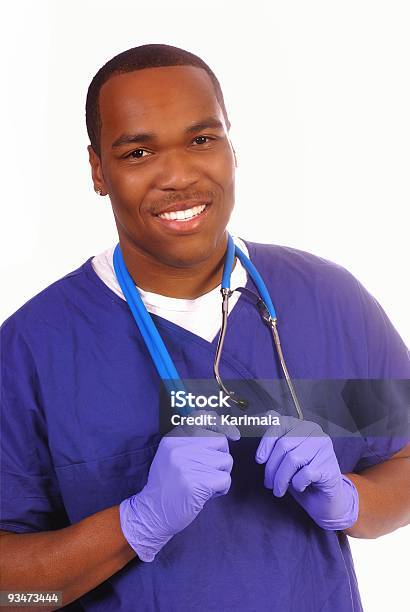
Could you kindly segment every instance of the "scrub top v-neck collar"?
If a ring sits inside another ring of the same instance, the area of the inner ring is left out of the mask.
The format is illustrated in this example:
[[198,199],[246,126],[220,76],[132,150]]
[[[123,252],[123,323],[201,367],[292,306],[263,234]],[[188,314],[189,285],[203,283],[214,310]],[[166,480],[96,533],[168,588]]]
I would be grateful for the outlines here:
[[[211,342],[192,332],[156,314],[150,313],[151,316],[156,326],[166,329],[172,333],[180,336],[182,340],[194,342],[204,347],[216,347],[219,335],[219,330]],[[86,273],[89,278],[113,300],[117,303],[120,304],[122,308],[129,309],[127,302],[110,289],[98,275],[95,271],[91,263],[93,258],[91,257],[85,262],[84,267]],[[241,294],[237,302],[230,313],[228,319],[229,325],[233,328],[239,323],[239,319],[247,301],[247,298]],[[248,273],[245,287],[254,290],[253,282]],[[250,255],[253,251],[248,242],[242,239],[247,248]]]

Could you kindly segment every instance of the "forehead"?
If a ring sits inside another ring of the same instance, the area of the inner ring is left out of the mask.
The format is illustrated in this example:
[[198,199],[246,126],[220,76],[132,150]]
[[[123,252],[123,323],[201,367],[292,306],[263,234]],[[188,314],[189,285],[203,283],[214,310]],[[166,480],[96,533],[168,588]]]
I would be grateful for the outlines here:
[[201,68],[189,66],[173,66],[144,69],[111,77],[100,89],[99,106],[101,121],[101,144],[117,137],[124,132],[131,132],[142,129],[156,132],[162,128],[182,128],[193,121],[212,115],[218,116],[223,123],[223,114],[216,98],[214,86],[208,73]]

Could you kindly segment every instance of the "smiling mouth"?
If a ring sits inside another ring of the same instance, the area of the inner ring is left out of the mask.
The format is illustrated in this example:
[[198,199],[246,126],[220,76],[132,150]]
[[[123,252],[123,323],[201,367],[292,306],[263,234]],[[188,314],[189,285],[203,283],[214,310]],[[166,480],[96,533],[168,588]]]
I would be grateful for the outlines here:
[[205,209],[207,205],[205,204],[201,204],[188,209],[161,213],[156,216],[162,219],[181,222],[185,222],[194,218],[200,215]]

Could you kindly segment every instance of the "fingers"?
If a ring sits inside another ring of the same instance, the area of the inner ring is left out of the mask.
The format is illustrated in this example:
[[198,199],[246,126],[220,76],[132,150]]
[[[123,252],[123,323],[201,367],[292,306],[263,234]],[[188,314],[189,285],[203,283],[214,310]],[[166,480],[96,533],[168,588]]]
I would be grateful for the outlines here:
[[[308,421],[302,421],[293,417],[280,416],[280,425],[273,425],[268,428],[264,434],[258,446],[256,453],[255,458],[258,463],[265,463],[269,458],[272,452],[279,440],[289,440],[289,446],[292,448],[292,439],[296,439],[300,440],[312,435],[323,435],[323,430],[316,423]],[[288,442],[284,442],[285,446]]]
[[206,451],[201,458],[207,468],[223,471],[230,473],[232,469],[233,465],[233,457],[227,452],[220,452]]
[[231,484],[231,477],[229,473],[222,471],[217,471],[212,475],[212,479],[210,483],[210,487],[213,492],[213,497],[216,497],[227,494],[230,488]]
[[281,416],[281,426],[271,426],[265,433],[258,447],[256,454],[256,461],[260,463],[266,463],[264,481],[266,487],[272,489],[275,496],[281,497],[286,493],[291,482],[297,491],[304,491],[310,484],[321,481],[322,475],[322,459],[323,451],[328,448],[330,439],[316,423]]
[[303,492],[310,484],[321,481],[322,476],[321,471],[317,468],[315,468],[311,465],[307,465],[301,469],[296,473],[292,479],[292,486],[295,490],[299,492]]
[[197,410],[199,411],[195,411],[195,415],[204,414],[207,416],[211,416],[214,420],[209,424],[205,425],[205,428],[211,431],[215,432],[220,433],[226,436],[229,440],[236,441],[240,439],[240,432],[238,428],[234,425],[229,423],[224,423],[222,420],[222,416],[214,411]]
[[256,461],[259,463],[265,463],[268,459],[277,441],[283,436],[287,434],[297,427],[300,422],[299,420],[292,417],[288,417],[280,416],[280,425],[273,425],[268,428],[262,437],[256,452]]
[[321,442],[318,438],[311,439],[309,438],[304,440],[297,446],[288,452],[285,452],[277,462],[278,466],[275,472],[270,477],[269,484],[269,488],[272,488],[275,496],[282,497],[286,493],[293,478],[300,470],[305,468],[305,466],[309,466],[309,470],[305,470],[304,474],[311,476],[311,480],[306,484],[305,488],[313,481],[320,478],[321,473],[316,467],[315,458],[321,447]]
[[223,433],[213,432],[200,428],[195,428],[199,430],[191,430],[189,436],[178,427],[176,428],[163,437],[160,444],[173,448],[177,446],[184,447],[189,447],[193,457],[197,456],[203,449],[211,449],[221,451],[225,453],[229,453],[229,446],[227,438]]
[[224,495],[229,491],[231,484],[231,478],[230,473],[233,466],[233,458],[229,453],[221,452],[217,452],[207,449],[204,452],[203,450],[198,458],[190,457],[191,473],[195,482],[200,485],[203,489],[208,491],[208,498]]
[[240,439],[240,431],[236,426],[230,423],[225,423],[220,415],[214,411],[206,410],[194,410],[189,416],[195,418],[195,423],[191,424],[178,425],[166,435],[168,436],[183,437],[190,437],[213,436],[224,435],[228,440],[236,441]]
[[[301,454],[295,454],[295,450],[303,441],[304,439],[292,437],[291,439],[283,438],[277,442],[273,450],[266,463],[264,483],[266,488],[273,488],[276,477],[282,463],[284,464],[280,473],[279,471],[279,477],[282,471],[283,477],[286,477],[288,473],[292,468],[293,464],[297,464],[301,459]],[[279,494],[275,490],[275,495]]]

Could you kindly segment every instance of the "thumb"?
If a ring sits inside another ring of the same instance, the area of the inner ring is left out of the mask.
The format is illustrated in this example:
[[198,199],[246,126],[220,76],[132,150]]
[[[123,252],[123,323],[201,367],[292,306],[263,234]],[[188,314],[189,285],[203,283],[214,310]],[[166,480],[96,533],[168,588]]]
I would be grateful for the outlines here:
[[[265,463],[268,459],[272,451],[277,439],[283,434],[282,420],[280,420],[279,425],[272,425],[268,426],[261,439],[255,454],[255,458],[256,462],[261,464]],[[273,410],[269,410],[263,415],[283,419],[277,412]]]
[[227,438],[232,441],[236,441],[240,439],[241,435],[238,427],[233,424],[229,423],[224,423],[222,420],[222,415],[217,414],[217,424],[213,426],[215,430],[226,435]]
[[235,425],[228,423],[223,423],[221,415],[213,411],[197,410],[194,414],[203,414],[212,415],[215,421],[214,424],[207,424],[203,427],[213,432],[224,434],[228,439],[232,441],[236,441],[240,439],[241,435],[239,429]]
[[264,435],[261,440],[259,444],[255,455],[255,459],[257,463],[262,464],[266,462],[270,455],[272,451],[274,445],[277,438],[273,438],[273,435],[267,436],[269,429]]

